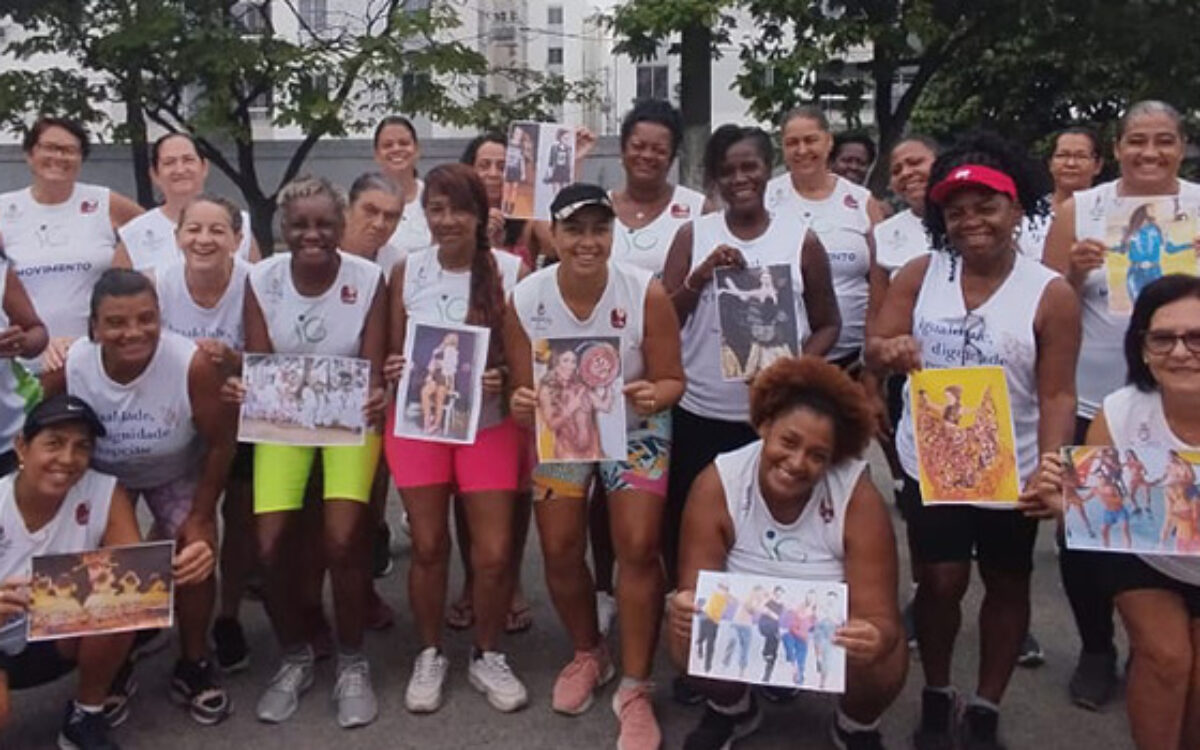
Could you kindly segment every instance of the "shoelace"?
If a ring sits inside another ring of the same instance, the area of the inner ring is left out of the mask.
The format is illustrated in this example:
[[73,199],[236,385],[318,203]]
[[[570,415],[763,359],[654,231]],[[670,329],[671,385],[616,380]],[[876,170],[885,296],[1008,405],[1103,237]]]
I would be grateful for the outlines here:
[[418,683],[427,683],[435,681],[437,677],[438,658],[436,653],[422,653],[418,659],[415,668],[415,677]]
[[296,692],[303,681],[304,675],[304,670],[307,664],[300,662],[285,662],[280,668],[272,682],[276,688],[289,692]]
[[515,678],[510,667],[507,665],[506,658],[503,654],[492,652],[488,652],[483,655],[483,660],[486,666],[495,672],[495,677],[509,684],[515,682]]
[[350,665],[343,669],[339,675],[336,688],[337,693],[339,697],[359,697],[366,694],[369,680],[369,669],[367,663],[363,662]]

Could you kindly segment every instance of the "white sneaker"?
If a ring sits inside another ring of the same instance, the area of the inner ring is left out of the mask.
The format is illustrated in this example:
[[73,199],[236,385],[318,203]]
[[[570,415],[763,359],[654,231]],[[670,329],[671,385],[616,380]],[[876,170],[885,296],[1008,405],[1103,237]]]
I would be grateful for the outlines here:
[[514,674],[507,664],[505,656],[501,652],[485,651],[477,658],[472,658],[469,670],[469,681],[476,689],[485,694],[489,703],[498,710],[504,712],[513,712],[527,705],[528,699],[526,688]]
[[337,709],[338,724],[343,728],[351,728],[368,725],[376,719],[378,712],[377,700],[371,682],[369,666],[364,658],[341,667],[338,676],[333,696]]
[[596,608],[599,631],[602,636],[606,636],[609,632],[616,615],[617,605],[614,597],[606,592],[598,591],[596,594]]
[[448,664],[447,658],[434,647],[427,647],[419,653],[414,663],[413,672],[407,687],[405,699],[406,708],[412,713],[428,713],[436,711],[442,703],[442,691]]

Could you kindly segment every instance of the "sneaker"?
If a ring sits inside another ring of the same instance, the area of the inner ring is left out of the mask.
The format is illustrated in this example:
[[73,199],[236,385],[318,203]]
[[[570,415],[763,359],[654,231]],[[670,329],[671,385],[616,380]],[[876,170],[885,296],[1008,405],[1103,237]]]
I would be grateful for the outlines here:
[[1080,657],[1069,683],[1069,693],[1073,703],[1088,710],[1099,711],[1110,699],[1115,689],[1117,681],[1115,652],[1098,654],[1081,653]]
[[488,701],[493,707],[502,712],[512,712],[524,707],[528,701],[526,689],[507,664],[505,656],[501,652],[485,651],[471,659],[468,674],[470,684],[486,696]]
[[298,708],[300,696],[312,686],[314,679],[314,657],[311,649],[307,647],[301,653],[285,658],[258,702],[256,713],[259,720],[268,723],[280,723],[290,718]]
[[956,747],[954,735],[954,720],[957,708],[957,694],[933,690],[926,688],[922,691],[921,706],[921,722],[912,738],[914,750],[952,750]]
[[116,728],[125,722],[129,715],[129,701],[136,693],[139,685],[133,677],[133,662],[127,658],[110,685],[109,693],[104,702],[102,712],[110,728]]
[[214,725],[225,719],[231,712],[231,703],[227,692],[216,682],[214,665],[207,660],[192,662],[181,659],[176,662],[170,688],[170,697],[178,704],[188,708],[191,716],[196,722],[205,725]]
[[976,705],[970,705],[964,710],[959,727],[959,747],[963,750],[1005,750],[1005,746],[998,740],[998,726],[999,716],[997,712],[987,707]]
[[443,686],[448,665],[448,659],[435,647],[427,647],[419,653],[414,663],[413,672],[408,684],[405,697],[406,708],[412,713],[428,713],[436,711],[441,706]]
[[606,636],[610,631],[616,615],[617,608],[615,598],[609,593],[599,590],[596,594],[596,608],[599,631],[602,636]]
[[662,735],[653,711],[653,685],[646,683],[641,683],[635,686],[619,689],[613,695],[612,708],[619,721],[620,729],[616,750],[658,750],[662,742]]
[[672,681],[672,698],[676,703],[687,706],[691,706],[698,705],[705,700],[704,696],[695,690],[688,679],[682,675],[678,675]]
[[213,647],[217,663],[222,672],[229,674],[245,670],[249,665],[248,649],[243,630],[238,620],[231,617],[220,617],[215,620],[212,632]]
[[1028,668],[1035,668],[1042,665],[1045,659],[1044,651],[1037,640],[1032,634],[1027,632],[1022,642],[1020,650],[1017,659],[1017,665]]
[[747,710],[738,714],[727,714],[716,711],[710,704],[706,706],[704,714],[698,726],[686,736],[683,746],[684,750],[728,750],[735,741],[748,736],[758,729],[762,721],[762,713],[758,706],[756,697],[751,693]]
[[364,659],[359,658],[340,667],[336,684],[333,693],[333,699],[336,704],[338,725],[345,729],[368,725],[373,722],[378,714],[378,704],[371,682],[368,662]]
[[875,730],[850,732],[842,728],[835,717],[831,730],[831,742],[837,750],[885,750],[880,732]]
[[382,522],[376,529],[373,538],[372,562],[373,578],[380,578],[388,576],[394,570],[394,562],[391,552],[391,546],[392,534],[390,528],[386,522]]
[[552,694],[552,706],[555,711],[569,715],[580,715],[589,709],[594,699],[594,691],[612,679],[615,672],[606,646],[602,644],[591,651],[578,651],[572,660],[560,672],[556,679]]
[[110,726],[102,713],[88,713],[81,710],[73,701],[69,701],[66,708],[64,722],[57,739],[57,745],[60,750],[119,750],[119,745],[109,737]]

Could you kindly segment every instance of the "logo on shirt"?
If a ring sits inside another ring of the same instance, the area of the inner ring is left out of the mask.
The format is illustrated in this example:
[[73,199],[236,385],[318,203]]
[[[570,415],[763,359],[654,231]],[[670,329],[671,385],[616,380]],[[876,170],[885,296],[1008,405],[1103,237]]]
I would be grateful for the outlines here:
[[612,328],[621,329],[625,328],[627,321],[627,312],[622,308],[612,308],[610,315],[610,322]]
[[683,204],[675,203],[670,206],[670,214],[672,218],[679,219],[685,219],[690,218],[691,214],[690,207]]
[[21,212],[19,205],[14,202],[9,202],[5,208],[3,216],[7,220],[15,220],[20,216]]
[[91,214],[96,212],[100,206],[97,200],[83,200],[80,205],[80,212],[83,214]]
[[351,285],[342,285],[340,292],[341,301],[345,304],[354,304],[357,302],[358,294],[357,288]]
[[544,303],[539,301],[535,313],[530,322],[535,330],[544,330],[550,327],[553,321],[551,317],[546,314],[546,309]]
[[1143,443],[1146,443],[1150,441],[1151,434],[1149,424],[1143,421],[1138,425],[1137,434],[1138,440]]
[[850,209],[857,210],[860,206],[859,201],[853,195],[847,194],[844,198],[843,202],[846,207]]
[[86,501],[85,501],[76,506],[75,513],[75,520],[78,525],[82,526],[86,526],[90,519],[90,504]]

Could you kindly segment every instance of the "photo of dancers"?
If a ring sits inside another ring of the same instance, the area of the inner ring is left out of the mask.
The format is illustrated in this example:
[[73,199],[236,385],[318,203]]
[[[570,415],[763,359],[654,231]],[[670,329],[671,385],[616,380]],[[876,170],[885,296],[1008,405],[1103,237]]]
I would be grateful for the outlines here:
[[304,446],[360,445],[365,441],[365,420],[363,409],[368,393],[370,363],[363,359],[322,355],[246,354],[243,373],[246,395],[241,408],[238,439],[243,442],[263,442]]
[[410,320],[405,352],[406,368],[397,389],[395,431],[396,436],[417,440],[469,444],[474,442],[479,419],[482,396],[482,374],[485,370],[490,330],[482,327],[426,324]]
[[537,393],[537,443],[539,462],[550,462],[616,460],[627,460],[625,404],[619,338],[596,338],[554,338],[540,339],[534,342],[534,376]]
[[721,367],[724,380],[748,380],[780,358],[797,356],[800,344],[797,326],[796,306],[789,265],[779,264],[754,268],[717,268],[715,275],[721,342]]
[[833,635],[847,620],[848,592],[844,583],[794,580],[718,572],[701,571],[696,592],[696,618],[688,671],[690,675],[731,681],[837,693],[845,692],[845,650],[833,644]]
[[1064,471],[1064,525],[1068,548],[1075,549],[1187,556],[1200,556],[1200,488],[1197,484],[1197,466],[1200,456],[1173,450],[1162,451],[1148,446],[1138,450],[1127,448],[1122,456],[1115,447],[1066,447],[1062,451]]

